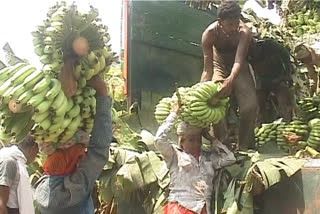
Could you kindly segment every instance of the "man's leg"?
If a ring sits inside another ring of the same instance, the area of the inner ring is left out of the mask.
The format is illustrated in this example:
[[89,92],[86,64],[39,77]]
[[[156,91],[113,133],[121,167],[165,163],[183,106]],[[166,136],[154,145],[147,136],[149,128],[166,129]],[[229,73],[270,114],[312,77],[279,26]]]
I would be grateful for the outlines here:
[[[225,116],[222,120],[221,120],[215,125],[213,127],[214,136],[220,141],[223,143],[227,140],[228,136],[228,131],[227,120]],[[212,81],[217,82],[223,82],[226,77],[224,73],[225,68],[218,62],[214,61],[214,70],[213,74]]]
[[291,95],[289,87],[283,83],[279,83],[281,84],[274,90],[274,94],[275,94],[277,99],[279,111],[282,118],[284,118],[285,121],[290,121],[292,118],[292,112],[293,108],[292,101],[292,95]]
[[254,135],[254,131],[255,125],[258,106],[257,101],[256,91],[254,83],[253,78],[249,71],[249,67],[247,63],[244,63],[243,67],[239,73],[234,83],[233,88],[233,93],[234,93],[238,103],[240,112],[240,116],[239,139],[239,147],[244,150],[250,148],[254,148],[255,142]]
[[266,103],[268,92],[266,89],[258,89],[260,90],[256,90],[256,93],[258,102],[257,119],[257,125],[258,125],[264,122],[265,117],[264,117],[266,109],[266,107],[265,109]]

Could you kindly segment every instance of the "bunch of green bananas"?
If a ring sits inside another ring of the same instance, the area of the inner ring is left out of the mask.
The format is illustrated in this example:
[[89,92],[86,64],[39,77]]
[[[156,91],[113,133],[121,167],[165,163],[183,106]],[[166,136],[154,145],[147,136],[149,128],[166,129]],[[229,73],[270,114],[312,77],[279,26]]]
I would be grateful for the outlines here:
[[207,81],[209,82],[198,83],[189,88],[187,87],[180,87],[174,94],[171,98],[163,98],[160,102],[156,107],[155,115],[156,119],[159,123],[162,123],[164,119],[168,116],[171,109],[172,104],[177,103],[180,99],[181,107],[179,113],[179,119],[187,122],[193,125],[201,127],[208,127],[211,123],[216,124],[224,117],[228,101],[228,98],[216,98],[216,103],[213,105],[209,104],[209,100],[216,94],[218,90],[219,84],[211,81]]
[[319,150],[320,148],[320,119],[318,118],[316,118],[310,121],[309,120],[309,125],[311,129],[307,142],[307,145],[315,149]]
[[282,124],[277,123],[273,122],[275,123],[270,123],[262,124],[260,128],[258,126],[255,130],[255,139],[259,147],[269,142],[276,142],[277,134],[277,127]]
[[301,146],[306,146],[304,142],[308,137],[309,133],[309,129],[307,124],[304,121],[296,119],[288,123],[284,123],[277,127],[277,144],[280,146],[289,146],[284,136],[287,133],[292,133],[296,135],[297,137],[302,138],[296,143]]
[[[94,117],[96,110],[95,89],[89,87],[79,88],[75,96],[67,98],[62,90],[60,81],[52,76],[25,63],[18,63],[16,65],[4,68],[0,72],[1,83],[0,90],[1,105],[0,106],[0,117],[1,121],[0,128],[0,139],[6,141],[14,140],[18,142],[31,131],[31,134],[35,136],[36,140],[40,142],[64,142],[73,136],[76,131],[80,128],[89,133],[92,131]],[[20,113],[15,113],[8,107],[11,102],[22,106],[23,111]]]
[[82,55],[74,65],[74,75],[77,80],[80,87],[84,87],[89,79],[94,75],[108,71],[114,59],[114,54],[111,49],[111,45],[107,45],[110,39],[106,26],[101,23],[101,19],[97,18],[98,14],[97,9],[93,8],[86,14],[83,14],[79,12],[74,4],[67,6],[65,2],[61,2],[50,8],[43,25],[39,26],[37,31],[33,31],[32,34],[34,38],[33,43],[35,47],[35,52],[40,58],[41,63],[44,65],[43,70],[48,72],[52,72],[54,76],[60,72],[64,64],[64,60],[66,57],[75,55],[73,48],[73,42],[78,38],[84,38],[88,43],[88,54]]
[[216,98],[216,101],[214,105],[209,103],[210,99],[216,94],[220,85],[219,83],[215,83],[211,81],[206,82],[198,83],[191,87],[191,88],[188,92],[188,94],[184,108],[181,109],[181,119],[193,125],[201,127],[206,127],[211,124],[217,124],[225,115],[227,105],[229,98]]
[[299,117],[303,118],[307,120],[309,120],[318,117],[320,114],[319,108],[320,104],[320,99],[319,95],[316,95],[312,97],[305,97],[298,101],[298,111]]
[[162,99],[161,99],[157,105],[156,106],[154,116],[155,114],[155,118],[160,125],[167,117],[169,115],[172,108],[173,101],[172,98],[166,97]]
[[290,14],[288,15],[286,20],[287,26],[288,26],[299,36],[303,35],[304,34],[312,34],[319,33],[320,31],[319,15],[316,10],[307,10],[306,12],[298,11],[300,12]]

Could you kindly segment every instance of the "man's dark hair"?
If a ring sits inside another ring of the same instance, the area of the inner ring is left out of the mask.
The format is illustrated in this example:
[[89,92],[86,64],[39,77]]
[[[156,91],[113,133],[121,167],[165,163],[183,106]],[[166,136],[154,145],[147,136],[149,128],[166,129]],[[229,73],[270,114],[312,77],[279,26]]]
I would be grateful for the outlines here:
[[35,139],[31,136],[30,135],[26,136],[18,145],[17,144],[18,148],[22,149],[26,149],[34,146],[37,143],[33,140]]
[[241,13],[241,9],[237,1],[233,0],[224,0],[222,1],[217,14],[217,18],[219,18],[223,20],[228,19],[240,19]]

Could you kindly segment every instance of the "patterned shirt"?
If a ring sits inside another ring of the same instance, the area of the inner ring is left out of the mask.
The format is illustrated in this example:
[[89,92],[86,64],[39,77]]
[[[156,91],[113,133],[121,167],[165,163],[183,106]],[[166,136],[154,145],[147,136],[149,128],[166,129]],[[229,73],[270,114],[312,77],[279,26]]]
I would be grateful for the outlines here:
[[155,144],[157,148],[163,156],[169,169],[171,181],[169,187],[170,192],[169,194],[168,201],[173,202],[177,202],[184,207],[199,214],[205,205],[208,214],[211,213],[210,208],[211,204],[210,203],[213,190],[213,180],[215,176],[215,170],[231,164],[236,161],[232,152],[229,151],[225,146],[217,142],[217,146],[223,149],[226,153],[221,152],[221,153],[201,151],[199,161],[193,156],[185,152],[173,144],[169,139],[168,134],[173,125],[177,115],[176,113],[172,112],[158,129],[155,139]]

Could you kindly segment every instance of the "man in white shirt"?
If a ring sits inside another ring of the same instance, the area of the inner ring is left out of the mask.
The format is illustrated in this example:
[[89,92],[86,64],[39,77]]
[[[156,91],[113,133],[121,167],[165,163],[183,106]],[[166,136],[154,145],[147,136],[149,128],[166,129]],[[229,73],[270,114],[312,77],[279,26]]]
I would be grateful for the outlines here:
[[5,147],[0,150],[0,214],[33,214],[34,212],[32,192],[31,184],[29,182],[29,176],[26,168],[26,164],[32,163],[36,157],[38,152],[38,145],[34,141],[33,137],[27,136],[20,144],[9,147]]

